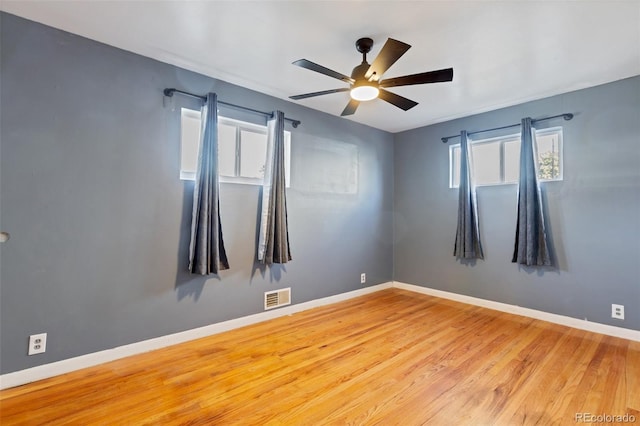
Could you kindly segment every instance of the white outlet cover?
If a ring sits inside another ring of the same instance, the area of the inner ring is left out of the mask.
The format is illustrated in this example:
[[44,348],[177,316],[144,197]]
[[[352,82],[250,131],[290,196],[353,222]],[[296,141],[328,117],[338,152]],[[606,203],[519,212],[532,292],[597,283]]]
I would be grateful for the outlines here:
[[47,333],[40,333],[42,334],[31,335],[29,339],[28,355],[33,355],[46,352],[46,347]]
[[612,304],[612,312],[611,314],[612,318],[624,320],[624,305],[614,304]]
[[366,273],[361,273],[361,275],[360,279],[361,283],[366,283]]

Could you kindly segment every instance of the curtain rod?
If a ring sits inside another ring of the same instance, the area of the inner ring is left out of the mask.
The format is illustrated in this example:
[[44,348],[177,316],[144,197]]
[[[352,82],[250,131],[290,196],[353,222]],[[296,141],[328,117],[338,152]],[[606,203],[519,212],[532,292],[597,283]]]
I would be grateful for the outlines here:
[[[548,117],[540,118],[541,119],[532,120],[533,123],[552,119],[562,117],[567,121],[571,120],[575,116],[571,113],[564,113],[562,114],[556,115]],[[506,128],[516,127],[521,125],[521,123],[516,123],[518,124],[513,124],[500,127],[493,128],[476,131],[467,133],[469,135],[497,130],[508,129]],[[453,138],[460,137],[459,133],[458,135],[455,135],[443,137],[441,139],[443,143],[447,143],[449,139]]]
[[[163,92],[166,97],[172,97],[176,93],[195,98],[198,98],[206,103],[207,97],[172,88],[166,88]],[[228,103],[229,102],[218,101],[219,104],[237,109],[251,112],[257,114],[272,118],[274,113],[270,113],[234,104]],[[295,129],[302,121],[292,119],[285,117],[285,121],[289,121]]]

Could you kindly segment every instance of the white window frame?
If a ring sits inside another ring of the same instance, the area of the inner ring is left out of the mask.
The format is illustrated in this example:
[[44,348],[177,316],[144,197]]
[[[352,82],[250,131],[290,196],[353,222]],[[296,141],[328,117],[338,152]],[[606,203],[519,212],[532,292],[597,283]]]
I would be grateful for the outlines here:
[[[513,141],[521,142],[519,133],[516,133],[508,135],[483,139],[473,140],[469,140],[470,146],[479,144],[500,143],[500,182],[492,183],[477,183],[476,186],[494,186],[518,184],[518,181],[505,181],[504,171],[505,173],[505,144]],[[559,149],[558,154],[559,173],[558,177],[551,179],[539,179],[540,182],[562,181],[564,179],[563,150],[563,128],[560,126],[543,129],[536,129],[536,143],[538,137],[554,134],[558,136],[558,145]],[[459,168],[455,167],[455,151],[460,149],[460,143],[449,146],[449,188],[456,189],[460,186],[455,184],[455,177],[459,172]]]
[[[234,163],[235,176],[219,175],[219,182],[224,183],[244,184],[253,185],[263,185],[265,179],[247,177],[239,175],[240,166],[241,144],[241,133],[244,131],[267,135],[267,126],[247,122],[220,116],[218,116],[218,123],[235,127],[235,165]],[[198,149],[199,141],[187,143],[183,139],[183,135],[181,131],[181,156],[180,179],[194,181],[195,179],[195,171],[182,170],[182,159],[185,154],[185,149]],[[286,187],[290,186],[291,131],[284,131],[285,153],[285,177]],[[201,115],[200,111],[185,108],[181,108],[181,123],[184,116],[201,121]]]

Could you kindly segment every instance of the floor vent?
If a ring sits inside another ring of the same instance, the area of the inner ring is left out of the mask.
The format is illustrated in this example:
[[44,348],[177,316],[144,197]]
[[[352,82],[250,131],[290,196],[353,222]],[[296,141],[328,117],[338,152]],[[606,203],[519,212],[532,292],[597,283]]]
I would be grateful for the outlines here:
[[291,288],[284,288],[286,289],[274,290],[276,291],[265,292],[265,298],[264,302],[265,304],[265,310],[287,305],[291,304]]

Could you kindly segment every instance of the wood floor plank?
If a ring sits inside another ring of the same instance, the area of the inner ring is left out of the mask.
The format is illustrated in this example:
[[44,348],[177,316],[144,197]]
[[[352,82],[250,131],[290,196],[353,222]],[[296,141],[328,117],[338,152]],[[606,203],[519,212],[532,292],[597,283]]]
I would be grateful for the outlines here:
[[415,410],[412,415],[414,422],[425,421],[431,424],[446,424],[453,417],[462,421],[465,416],[471,416],[470,412],[466,413],[460,409],[471,400],[476,401],[484,397],[488,391],[480,384],[484,377],[491,374],[490,371],[503,364],[520,345],[527,345],[536,340],[538,334],[521,332],[512,334],[505,330],[503,322],[495,320],[499,316],[493,315],[492,321],[501,332],[494,340],[483,339],[484,344],[476,345],[463,353],[454,355],[457,360],[462,362],[448,363],[445,369],[424,389],[409,399],[405,399],[404,403],[395,410],[388,412],[379,424],[386,424],[393,419]]
[[626,364],[627,401],[627,409],[632,410],[639,414],[635,417],[640,419],[640,393],[640,342],[630,342],[628,348]]
[[[509,405],[496,419],[498,424],[561,424],[561,418],[564,417],[565,406],[571,398],[575,385],[572,381],[581,359],[591,357],[597,346],[591,341],[583,338],[584,331],[570,330],[563,333],[562,339],[540,366],[539,370],[531,379],[530,385],[526,387],[526,394],[516,403],[509,401]],[[562,416],[550,416],[550,413],[562,413]]]
[[276,319],[0,392],[0,425],[103,425],[107,424],[166,425],[455,425],[574,424],[576,413],[633,415],[640,425],[640,343],[586,332],[540,321],[391,288],[351,300]]

